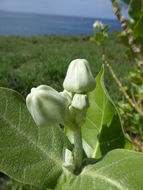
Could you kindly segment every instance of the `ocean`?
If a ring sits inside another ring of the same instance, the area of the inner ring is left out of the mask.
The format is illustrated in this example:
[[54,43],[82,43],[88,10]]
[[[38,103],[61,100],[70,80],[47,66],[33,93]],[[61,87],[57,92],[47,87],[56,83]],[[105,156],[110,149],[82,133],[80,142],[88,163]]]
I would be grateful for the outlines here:
[[18,13],[10,12],[0,11],[0,35],[3,36],[15,35],[24,36],[45,35],[68,35],[72,36],[81,35],[89,35],[93,34],[93,30],[92,26],[94,21],[96,20],[100,20],[105,24],[111,25],[110,26],[110,31],[117,30],[121,30],[121,27],[119,22],[115,20],[105,19],[90,18],[76,17],[66,16],[46,15],[38,14],[22,13]]

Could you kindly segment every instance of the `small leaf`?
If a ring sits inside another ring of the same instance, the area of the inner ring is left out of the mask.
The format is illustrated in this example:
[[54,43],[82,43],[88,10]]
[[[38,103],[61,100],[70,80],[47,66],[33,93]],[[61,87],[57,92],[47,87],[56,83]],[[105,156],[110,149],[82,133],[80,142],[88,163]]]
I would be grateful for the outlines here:
[[133,19],[138,20],[143,9],[143,0],[131,0],[131,1],[129,5],[129,14]]
[[136,24],[133,30],[133,32],[134,38],[141,37],[143,38],[143,14],[142,14]]
[[90,93],[89,94],[89,100],[90,106],[87,113],[86,120],[85,124],[82,127],[83,146],[85,151],[89,157],[95,158],[99,158],[104,155],[110,150],[117,148],[121,148],[125,146],[125,141],[119,116],[117,111],[115,107],[105,89],[104,84],[103,78],[104,74],[104,68],[103,66],[97,77],[96,78],[96,89]]
[[53,188],[58,178],[62,172],[63,157],[65,148],[67,146],[68,142],[66,138],[61,129],[57,126],[44,126],[38,127],[34,122],[30,114],[27,109],[25,104],[25,100],[16,92],[10,89],[0,88],[0,171],[21,182],[27,184],[33,185],[38,187],[42,187]]
[[80,175],[76,176],[70,173],[65,173],[65,174],[61,176],[55,189],[56,190],[88,190],[92,189],[93,190],[142,190],[143,188],[143,182],[142,178],[143,174],[143,154],[132,151],[120,149],[116,150],[114,150],[108,153],[102,160],[95,164],[91,165],[88,166],[83,169]]

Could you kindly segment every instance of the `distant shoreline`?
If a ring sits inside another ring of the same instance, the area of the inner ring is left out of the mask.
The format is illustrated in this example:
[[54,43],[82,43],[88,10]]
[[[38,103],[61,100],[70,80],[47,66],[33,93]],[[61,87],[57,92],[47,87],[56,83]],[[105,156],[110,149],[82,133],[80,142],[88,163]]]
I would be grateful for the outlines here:
[[91,19],[102,20],[106,20],[117,21],[117,19],[108,18],[94,17],[90,17],[86,16],[84,17],[80,16],[66,15],[51,14],[40,13],[36,13],[24,12],[12,11],[0,10],[0,14],[3,13],[10,14],[8,13],[13,14],[23,14],[30,15],[45,16],[60,17],[71,17],[76,18]]
[[121,30],[121,28],[120,24],[117,20],[109,19],[90,18],[86,17],[63,16],[55,15],[40,14],[11,12],[4,11],[0,11],[0,21],[1,25],[0,30],[0,36],[8,36],[12,35],[25,36],[46,35],[63,35],[72,36],[89,35],[93,34],[93,32],[92,25],[95,20],[100,20],[105,24],[107,24],[111,26],[110,32],[111,31],[116,30]]

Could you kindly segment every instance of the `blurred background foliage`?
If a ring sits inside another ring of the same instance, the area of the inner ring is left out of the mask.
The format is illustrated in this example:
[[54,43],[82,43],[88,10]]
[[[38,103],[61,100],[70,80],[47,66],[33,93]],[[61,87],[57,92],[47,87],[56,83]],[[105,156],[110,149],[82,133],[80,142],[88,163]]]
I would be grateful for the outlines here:
[[[88,60],[91,66],[94,76],[98,73],[102,64],[102,48],[96,45],[90,41],[88,36],[72,37],[38,36],[40,37],[5,37],[0,37],[0,61],[1,65],[0,74],[0,86],[2,86],[14,89],[18,91],[25,96],[30,92],[30,90],[33,86],[37,86],[41,84],[45,84],[50,85],[59,91],[62,90],[62,85],[65,75],[67,69],[69,64],[73,59],[80,58],[84,58]],[[105,43],[106,51],[109,58],[111,62],[113,67],[120,77],[121,79],[126,76],[128,72],[132,70],[132,61],[127,59],[124,53],[127,48],[120,44],[120,42],[117,36],[120,32],[114,32],[109,35],[109,39]],[[105,78],[105,82],[111,96],[116,102],[120,99],[120,97],[117,86],[114,82],[111,75],[106,70]]]
[[[121,24],[123,28],[122,32],[118,34],[118,37],[123,46],[126,47],[124,54],[128,60],[132,60],[133,64],[131,71],[125,74],[124,79],[121,79],[119,74],[114,68],[111,61],[108,56],[107,50],[108,50],[107,46],[105,45],[108,40],[108,34],[106,30],[106,25],[103,25],[100,21],[100,25],[98,26],[99,21],[96,21],[93,26],[94,34],[91,39],[94,43],[102,49],[103,61],[108,68],[113,78],[115,83],[118,85],[118,89],[115,93],[122,92],[122,96],[119,101],[116,98],[116,104],[118,105],[121,116],[122,121],[125,131],[129,136],[135,146],[133,147],[138,151],[143,151],[143,31],[143,0],[119,1],[124,4],[119,4],[116,0],[112,0],[113,8],[114,6],[114,11]],[[125,19],[122,14],[121,9],[125,4],[128,8],[128,11],[130,16],[130,20]],[[121,65],[125,64],[122,61]]]
[[[127,21],[128,26],[131,30],[132,31],[133,43],[138,47],[140,51],[140,55],[135,54],[135,52],[133,52],[129,42],[128,35],[125,31],[121,32],[120,36],[119,37],[123,45],[127,47],[126,55],[129,59],[133,59],[135,63],[135,67],[125,78],[128,82],[128,86],[125,85],[124,88],[131,98],[134,104],[140,109],[141,113],[140,113],[136,110],[126,101],[124,97],[122,99],[119,103],[121,116],[122,116],[124,125],[132,138],[137,145],[139,145],[136,150],[143,151],[143,142],[142,144],[143,138],[143,1],[141,0],[124,0],[123,2],[127,4],[128,6],[128,11],[130,18],[131,19]],[[140,59],[140,63],[139,64],[138,58]]]

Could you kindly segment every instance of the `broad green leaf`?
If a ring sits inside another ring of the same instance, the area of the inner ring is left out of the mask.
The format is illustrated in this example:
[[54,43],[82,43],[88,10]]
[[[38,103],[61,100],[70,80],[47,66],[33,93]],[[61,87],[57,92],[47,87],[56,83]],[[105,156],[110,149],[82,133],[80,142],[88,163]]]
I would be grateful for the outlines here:
[[96,78],[96,86],[95,90],[90,93],[89,94],[89,100],[90,106],[87,113],[86,120],[85,124],[82,127],[83,146],[85,151],[89,158],[90,157],[95,158],[99,158],[104,155],[110,150],[117,148],[121,148],[124,147],[125,142],[121,124],[119,116],[115,107],[105,89],[104,84],[103,78],[104,76],[104,67],[102,67],[100,72],[99,73]]
[[129,14],[133,19],[138,20],[143,10],[143,0],[131,0],[129,6]]
[[39,187],[44,187],[51,188],[55,185],[58,178],[62,172],[62,165],[64,158],[63,158],[65,146],[69,143],[67,140],[61,129],[57,126],[45,126],[37,127],[27,109],[25,104],[25,100],[16,92],[10,89],[0,88],[0,171],[21,182],[27,184],[33,185]]
[[133,32],[134,38],[141,37],[143,38],[143,12],[136,24],[133,30]]
[[76,176],[70,173],[65,173],[65,174],[61,176],[55,189],[58,190],[112,190],[142,190],[143,188],[143,153],[139,153],[132,151],[120,149],[118,149],[110,152],[100,161],[96,164],[87,166],[81,171],[80,175]]

